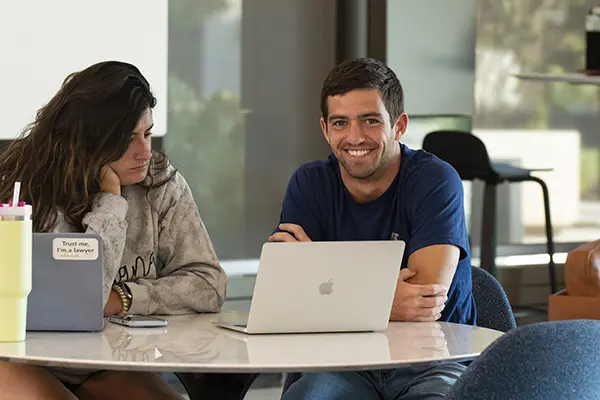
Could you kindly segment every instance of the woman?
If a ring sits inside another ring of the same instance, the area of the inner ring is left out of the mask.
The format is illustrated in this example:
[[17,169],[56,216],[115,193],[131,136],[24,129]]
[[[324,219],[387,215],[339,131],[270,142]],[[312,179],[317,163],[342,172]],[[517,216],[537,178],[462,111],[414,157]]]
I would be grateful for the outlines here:
[[[15,181],[21,181],[22,199],[34,207],[33,225],[36,232],[85,232],[98,234],[103,238],[105,316],[120,314],[176,314],[219,311],[225,296],[226,276],[219,263],[186,181],[169,163],[166,157],[151,150],[152,110],[156,103],[147,81],[135,66],[120,62],[110,61],[96,64],[69,76],[59,91],[37,114],[35,119],[0,157],[0,201],[9,200]],[[181,398],[157,375],[153,373],[54,369],[0,362],[0,383],[3,399],[93,399],[129,398],[134,399]]]

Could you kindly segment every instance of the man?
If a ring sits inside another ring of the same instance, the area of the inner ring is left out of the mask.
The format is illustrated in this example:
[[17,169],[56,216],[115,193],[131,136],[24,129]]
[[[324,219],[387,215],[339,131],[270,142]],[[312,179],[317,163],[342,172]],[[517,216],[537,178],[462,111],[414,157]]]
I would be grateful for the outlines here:
[[[454,168],[423,150],[411,150],[399,142],[407,127],[408,117],[404,110],[403,89],[394,72],[384,64],[373,59],[361,58],[341,63],[334,68],[324,82],[321,94],[321,129],[333,152],[328,159],[304,164],[293,174],[286,192],[278,228],[268,240],[277,242],[306,241],[401,240],[407,244],[390,317],[392,321],[447,321],[475,325],[475,307],[472,295],[470,256],[464,211],[462,183]],[[439,363],[422,367],[378,371],[304,374],[284,395],[284,399],[419,399],[442,398],[466,367],[458,363]]]

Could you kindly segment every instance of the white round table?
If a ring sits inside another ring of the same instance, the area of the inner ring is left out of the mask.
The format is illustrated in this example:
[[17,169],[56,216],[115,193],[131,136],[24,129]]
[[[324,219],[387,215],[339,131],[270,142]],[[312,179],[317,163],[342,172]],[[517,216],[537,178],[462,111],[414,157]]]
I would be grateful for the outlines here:
[[263,372],[302,372],[332,370],[358,370],[388,368],[439,361],[462,361],[474,358],[503,333],[489,329],[449,323],[411,323],[391,322],[385,332],[257,335],[248,335],[227,330],[213,325],[216,319],[240,321],[240,315],[232,313],[198,315],[168,316],[168,328],[129,328],[108,323],[103,332],[77,333],[49,332],[28,332],[26,340],[20,343],[0,343],[0,359],[38,365],[91,369],[184,372],[256,373]]

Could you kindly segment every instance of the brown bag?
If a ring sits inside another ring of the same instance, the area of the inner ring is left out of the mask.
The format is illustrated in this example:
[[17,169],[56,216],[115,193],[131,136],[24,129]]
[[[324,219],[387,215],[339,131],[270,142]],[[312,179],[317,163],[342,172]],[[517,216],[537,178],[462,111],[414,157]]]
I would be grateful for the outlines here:
[[569,296],[600,296],[600,239],[596,241],[585,243],[568,253],[567,259],[564,266],[565,281],[566,291]]

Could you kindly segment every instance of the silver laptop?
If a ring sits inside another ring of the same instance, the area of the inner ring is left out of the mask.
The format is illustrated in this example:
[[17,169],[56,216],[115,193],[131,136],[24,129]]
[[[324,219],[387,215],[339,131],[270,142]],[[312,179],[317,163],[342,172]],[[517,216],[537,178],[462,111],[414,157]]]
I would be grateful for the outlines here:
[[262,249],[250,310],[247,321],[220,321],[215,323],[221,327],[252,334],[283,333],[381,331],[387,328],[397,281],[405,248],[404,241],[358,241],[351,242],[265,243]]
[[98,331],[104,328],[103,305],[103,271],[102,240],[100,236],[80,233],[59,234],[55,233],[34,233],[32,245],[33,249],[32,262],[32,290],[28,298],[27,313],[27,331]]

